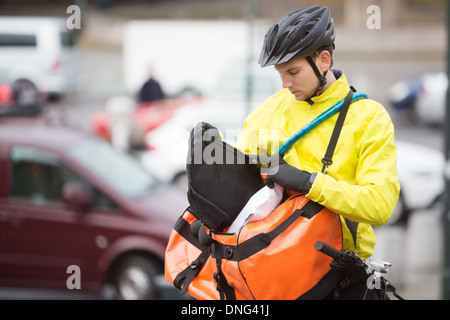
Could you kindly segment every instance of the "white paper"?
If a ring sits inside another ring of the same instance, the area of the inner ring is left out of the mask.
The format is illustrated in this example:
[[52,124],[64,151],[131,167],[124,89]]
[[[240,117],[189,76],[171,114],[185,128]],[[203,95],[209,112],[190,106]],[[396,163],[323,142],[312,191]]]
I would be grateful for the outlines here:
[[283,187],[282,187],[274,183],[274,188],[270,188],[266,186],[262,188],[252,196],[236,218],[227,231],[227,233],[234,233],[240,229],[244,225],[251,221],[256,221],[262,219],[268,215],[280,204],[283,194]]

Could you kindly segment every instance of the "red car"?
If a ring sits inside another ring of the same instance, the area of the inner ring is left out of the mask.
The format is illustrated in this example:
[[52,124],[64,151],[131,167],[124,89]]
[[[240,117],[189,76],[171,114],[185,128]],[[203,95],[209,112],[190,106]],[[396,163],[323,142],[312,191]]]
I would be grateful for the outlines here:
[[170,232],[176,220],[187,205],[186,194],[174,188],[160,184],[131,157],[114,149],[107,143],[88,134],[61,125],[47,124],[37,119],[3,119],[0,124],[0,287],[47,288],[90,293],[98,293],[107,286],[116,290],[117,297],[123,299],[141,299],[156,298],[155,277],[163,272],[164,253]]
[[[146,133],[156,128],[171,118],[177,108],[191,100],[184,99],[167,100],[153,102],[137,104],[131,116],[131,144],[139,146],[144,144],[143,140]],[[111,141],[111,125],[110,114],[106,111],[98,111],[93,114],[91,118],[91,128],[95,135],[107,141]]]
[[7,82],[0,78],[0,116],[11,116],[32,115],[36,115],[42,113],[43,107],[46,100],[46,94],[38,90],[32,82],[26,79],[19,79],[11,82]]

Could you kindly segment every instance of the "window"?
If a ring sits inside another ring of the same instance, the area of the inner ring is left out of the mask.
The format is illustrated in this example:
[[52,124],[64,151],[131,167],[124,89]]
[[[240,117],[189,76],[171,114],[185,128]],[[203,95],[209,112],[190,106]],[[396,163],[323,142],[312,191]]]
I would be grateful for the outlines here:
[[74,30],[75,31],[69,31],[60,33],[60,37],[62,46],[65,47],[74,47],[77,43],[79,35],[79,33],[78,32]]
[[27,47],[33,47],[37,46],[36,35],[30,34],[4,34],[0,33],[0,47],[14,46]]
[[[25,199],[36,205],[44,205],[48,203],[62,202],[62,190],[65,183],[69,181],[84,181],[84,179],[62,163],[55,155],[38,149],[27,147],[13,147],[10,155],[11,163],[11,184],[10,197],[13,198]],[[87,183],[93,194],[93,203],[95,207],[106,208],[115,208],[116,206],[111,200],[99,191]]]
[[117,192],[126,197],[139,197],[146,194],[157,184],[157,180],[140,166],[135,163],[137,162],[128,155],[118,151],[109,144],[99,140],[88,140],[72,146],[69,152],[72,157],[96,174],[98,176]]

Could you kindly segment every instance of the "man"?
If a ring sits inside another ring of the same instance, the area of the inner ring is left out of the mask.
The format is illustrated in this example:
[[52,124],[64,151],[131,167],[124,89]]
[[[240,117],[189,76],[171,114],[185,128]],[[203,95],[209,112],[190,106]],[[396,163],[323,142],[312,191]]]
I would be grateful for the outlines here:
[[151,72],[149,77],[144,83],[140,89],[138,93],[138,102],[141,103],[146,103],[163,100],[165,97],[164,93],[159,82],[153,77],[152,73]]
[[[351,104],[346,117],[331,164],[322,173],[322,161],[338,116],[334,115],[319,125],[293,145],[267,177],[266,182],[271,187],[275,182],[289,190],[306,193],[306,197],[326,207],[339,215],[342,223],[343,249],[355,251],[362,259],[370,257],[374,250],[376,240],[372,227],[382,225],[388,221],[398,199],[400,189],[396,169],[396,148],[394,142],[394,129],[391,119],[382,105],[370,99],[362,99]],[[273,65],[281,76],[283,90],[264,101],[259,107],[249,114],[245,122],[244,129],[238,140],[236,147],[247,154],[276,153],[278,147],[306,124],[347,96],[350,87],[343,72],[331,70],[335,38],[334,25],[329,8],[313,6],[292,12],[279,19],[266,34],[259,62],[262,67]],[[364,295],[365,285],[352,291],[347,297],[352,298],[363,297],[355,291],[361,290]],[[270,136],[279,136],[279,141],[270,140]]]

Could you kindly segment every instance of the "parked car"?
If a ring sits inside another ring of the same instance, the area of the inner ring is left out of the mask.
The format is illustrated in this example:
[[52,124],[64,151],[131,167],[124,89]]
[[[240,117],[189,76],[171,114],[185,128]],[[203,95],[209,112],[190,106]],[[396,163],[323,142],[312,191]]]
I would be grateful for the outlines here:
[[[134,147],[140,147],[144,145],[144,138],[145,134],[161,125],[163,123],[172,117],[176,109],[187,101],[183,99],[175,99],[173,100],[169,100],[146,103],[137,103],[135,108],[132,110],[130,122],[131,129],[130,138],[130,145]],[[94,134],[106,141],[111,142],[112,138],[112,118],[110,113],[106,109],[104,110],[95,112],[91,117],[90,122],[91,128]]]
[[70,275],[68,267],[80,269],[80,292],[100,294],[105,287],[114,288],[118,299],[142,299],[155,298],[157,294],[154,279],[163,272],[164,254],[170,232],[176,220],[187,206],[186,193],[162,184],[139,165],[137,161],[126,154],[116,150],[109,144],[89,134],[64,126],[46,123],[42,119],[14,118],[0,123],[0,287],[9,287],[70,290],[67,284]]
[[445,119],[445,100],[448,83],[448,76],[442,71],[437,72],[431,72],[423,74],[417,77],[396,82],[389,90],[389,98],[391,104],[397,112],[405,115],[414,122],[426,124],[441,124]]
[[45,92],[52,97],[57,97],[79,89],[80,85],[80,54],[76,44],[79,33],[76,29],[72,30],[67,28],[66,19],[54,17],[22,17],[18,16],[10,17],[0,17],[0,72],[5,73],[10,82],[20,79],[27,79],[39,90]]
[[11,82],[7,82],[0,73],[0,116],[10,116],[37,115],[42,113],[46,98],[46,93],[40,92],[32,82],[26,79],[19,79]]
[[425,146],[409,142],[396,140],[397,152],[397,169],[401,188],[399,200],[388,224],[394,224],[406,221],[409,215],[412,211],[430,208],[439,200],[443,194],[445,186],[444,175],[445,160],[442,152]]

